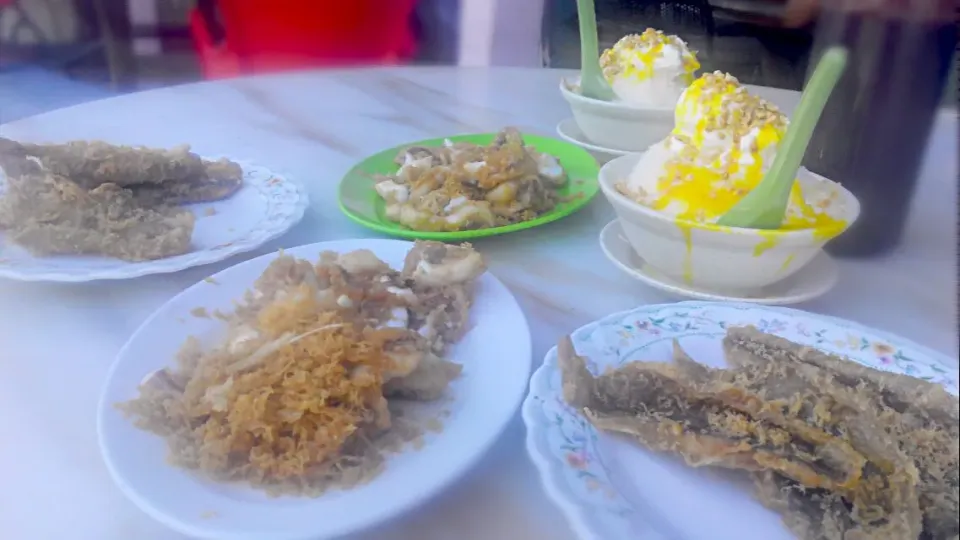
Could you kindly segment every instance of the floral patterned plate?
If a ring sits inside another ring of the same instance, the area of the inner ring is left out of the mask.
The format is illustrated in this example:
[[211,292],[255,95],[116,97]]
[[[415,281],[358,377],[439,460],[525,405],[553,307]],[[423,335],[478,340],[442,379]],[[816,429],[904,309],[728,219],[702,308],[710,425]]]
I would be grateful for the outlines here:
[[[527,448],[550,496],[562,509],[581,539],[673,540],[684,539],[792,540],[793,536],[781,525],[779,518],[752,499],[747,488],[721,471],[689,468],[671,456],[649,453],[625,438],[597,432],[587,420],[563,401],[556,349],[549,351],[541,368],[534,375],[522,410],[527,429]],[[842,320],[790,309],[731,303],[683,302],[674,304],[652,305],[613,315],[576,330],[571,337],[578,352],[590,358],[589,368],[595,372],[633,360],[665,361],[671,358],[672,341],[675,337],[694,359],[718,367],[723,366],[721,341],[728,326],[751,324],[764,331],[847,357],[867,366],[906,374],[940,383],[953,393],[958,392],[958,372],[949,367],[955,362],[943,355],[899,337]]]

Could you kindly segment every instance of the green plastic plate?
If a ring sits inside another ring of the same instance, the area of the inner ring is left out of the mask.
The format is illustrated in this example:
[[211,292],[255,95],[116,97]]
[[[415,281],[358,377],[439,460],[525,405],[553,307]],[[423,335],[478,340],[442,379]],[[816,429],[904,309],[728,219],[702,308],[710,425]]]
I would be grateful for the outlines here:
[[374,174],[393,174],[400,168],[392,161],[402,149],[412,146],[441,147],[445,140],[486,145],[494,141],[495,133],[453,136],[419,141],[385,150],[367,158],[352,168],[341,181],[338,194],[340,208],[348,218],[363,226],[393,236],[408,238],[447,241],[457,241],[503,234],[527,229],[558,220],[575,212],[585,206],[598,192],[598,166],[594,158],[586,151],[572,144],[551,138],[533,135],[523,135],[524,142],[538,151],[551,155],[558,159],[568,176],[568,183],[558,191],[566,202],[561,202],[551,211],[533,220],[499,227],[448,232],[430,232],[416,231],[389,220],[384,216],[385,204],[374,188]]

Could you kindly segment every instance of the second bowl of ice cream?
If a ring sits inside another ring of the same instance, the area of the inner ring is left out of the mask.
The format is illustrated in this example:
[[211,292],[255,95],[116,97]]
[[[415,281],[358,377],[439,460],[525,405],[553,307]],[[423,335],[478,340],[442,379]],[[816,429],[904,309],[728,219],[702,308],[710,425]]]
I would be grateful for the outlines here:
[[604,101],[585,97],[579,92],[579,79],[561,80],[560,92],[569,104],[579,127],[590,141],[598,145],[622,151],[641,151],[665,137],[673,127],[674,108],[680,95],[693,79],[699,66],[695,55],[680,38],[649,29],[641,34],[627,35],[602,54],[600,61],[605,77],[616,95],[614,101]]
[[859,214],[859,203],[851,193],[838,184],[801,168],[791,192],[789,207],[781,227],[775,231],[717,226],[716,221],[760,182],[771,164],[788,125],[788,118],[770,103],[748,93],[735,78],[717,72],[700,77],[684,92],[677,105],[675,126],[670,134],[643,153],[624,156],[608,162],[600,171],[600,187],[615,209],[630,244],[645,262],[663,273],[688,284],[717,291],[742,292],[755,290],[789,277],[813,259],[826,242],[844,232]]

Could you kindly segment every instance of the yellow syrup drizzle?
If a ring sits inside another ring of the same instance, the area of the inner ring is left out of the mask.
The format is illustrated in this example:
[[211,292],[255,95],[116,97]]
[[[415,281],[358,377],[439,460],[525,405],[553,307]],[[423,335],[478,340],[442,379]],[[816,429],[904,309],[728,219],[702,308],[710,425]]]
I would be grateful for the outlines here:
[[[654,209],[663,210],[670,206],[678,209],[677,218],[712,223],[728,211],[763,180],[766,167],[764,156],[771,147],[777,148],[785,132],[786,120],[780,113],[758,98],[743,94],[737,79],[718,73],[701,76],[685,91],[677,106],[677,124],[673,131],[674,143],[688,145],[665,165],[665,170],[657,185],[658,198],[649,204]],[[824,207],[816,208],[805,201],[799,182],[794,182],[790,196],[791,209],[780,228],[785,230],[812,229],[822,230],[825,237],[830,238],[843,230],[845,223],[830,216]],[[708,134],[728,140],[729,150],[709,162],[699,157]],[[750,130],[756,130],[756,143],[750,151],[742,149],[738,138]],[[709,124],[719,118],[733,123],[719,130]],[[685,132],[685,119],[695,119],[692,133]],[[753,110],[763,110],[765,115],[754,116]],[[743,120],[743,114],[749,114],[755,120]]]
[[820,241],[820,240],[824,241],[829,240],[839,235],[845,228],[846,222],[838,219],[832,219],[834,220],[825,221],[822,226],[816,226],[812,233],[814,239]]
[[[727,187],[722,185],[722,175],[716,169],[672,163],[667,165],[668,170],[673,169],[683,180],[678,182],[660,181],[658,187],[659,197],[649,204],[655,210],[665,210],[671,203],[682,202],[682,210],[676,214],[678,218],[701,222],[711,222],[716,220],[736,204],[746,193],[755,188],[762,178],[762,172],[754,165],[748,166],[743,181],[738,181]],[[835,237],[843,228],[845,221],[833,217],[823,211],[818,211],[805,201],[799,183],[795,183],[791,190],[790,200],[791,206],[797,210],[787,214],[780,229],[789,230],[814,229],[814,238],[826,240]]]
[[654,72],[654,62],[661,54],[664,46],[663,43],[655,43],[651,48],[646,51],[637,51],[634,53],[638,58],[643,66],[643,69],[636,69],[632,64],[628,64],[625,72],[627,76],[633,76],[640,80],[644,80],[653,76]]
[[762,254],[776,246],[778,240],[778,236],[775,231],[757,230],[757,232],[761,238],[761,240],[754,248],[753,254],[756,258],[762,255]]
[[786,271],[792,262],[795,256],[795,254],[791,254],[787,256],[782,264],[779,269],[779,272],[782,273]]

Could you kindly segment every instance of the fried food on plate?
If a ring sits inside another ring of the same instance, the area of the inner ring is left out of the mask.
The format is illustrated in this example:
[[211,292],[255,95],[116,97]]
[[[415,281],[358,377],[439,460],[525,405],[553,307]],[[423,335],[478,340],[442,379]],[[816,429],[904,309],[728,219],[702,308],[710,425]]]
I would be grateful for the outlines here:
[[[72,141],[60,144],[40,144],[24,143],[3,139],[0,143],[0,151],[12,155],[37,157],[49,171],[72,180],[85,189],[93,189],[103,184],[114,184],[121,187],[138,188],[154,187],[150,193],[171,192],[163,202],[183,204],[216,200],[229,196],[242,185],[242,172],[236,164],[227,160],[211,161],[204,160],[190,150],[188,144],[169,149],[162,149],[109,144],[101,141]],[[189,192],[184,186],[193,186]],[[219,186],[219,190],[213,190],[212,186]]]
[[560,201],[559,188],[567,183],[566,173],[555,157],[538,152],[525,144],[521,135],[515,128],[505,128],[486,146],[469,143],[454,143],[450,141],[440,147],[413,146],[402,150],[394,160],[399,167],[395,174],[378,176],[375,189],[385,202],[385,213],[388,219],[417,231],[455,231],[493,227],[531,220],[553,209]]
[[950,539],[960,534],[960,439],[958,435],[958,400],[941,386],[909,376],[875,370],[823,352],[813,348],[800,346],[782,338],[762,333],[751,327],[731,328],[723,343],[728,363],[744,368],[770,366],[779,369],[786,365],[797,366],[797,373],[815,385],[823,387],[828,384],[844,386],[859,400],[858,406],[864,411],[875,411],[879,418],[874,425],[883,428],[877,436],[895,440],[903,451],[912,458],[918,471],[920,508],[923,512],[924,533],[935,539]]
[[282,254],[268,267],[232,313],[225,315],[226,337],[212,347],[203,348],[195,338],[185,342],[176,367],[158,370],[141,385],[139,398],[118,406],[133,416],[138,426],[167,438],[172,462],[219,480],[241,480],[274,493],[317,495],[334,486],[347,487],[373,477],[383,467],[384,454],[423,434],[421,426],[400,414],[403,400],[434,400],[440,398],[463,368],[443,357],[467,326],[475,279],[485,271],[483,261],[471,247],[423,242],[409,252],[405,271],[394,270],[368,250],[322,253],[317,264]]
[[92,190],[85,190],[67,178],[51,173],[35,162],[25,159],[14,175],[8,173],[5,192],[0,199],[0,227],[8,239],[37,255],[67,254],[72,255],[99,254],[130,261],[149,260],[187,253],[190,249],[195,217],[189,210],[173,207],[144,208],[136,203],[131,192],[112,184],[103,184]]
[[[633,362],[594,378],[585,368],[585,361],[573,353],[567,339],[559,352],[568,402],[583,407],[586,415],[598,428],[632,435],[648,448],[679,453],[691,466],[712,466],[753,471],[776,471],[806,487],[841,491],[862,506],[881,507],[888,513],[914,513],[919,524],[919,512],[910,477],[914,466],[891,445],[882,445],[868,437],[840,435],[837,425],[842,418],[850,418],[856,411],[827,398],[816,398],[809,388],[794,388],[779,396],[767,396],[756,384],[766,378],[783,379],[784,373],[756,373],[729,378],[726,371],[650,362]],[[905,486],[907,497],[884,498],[897,493],[889,488],[895,484]]]
[[875,396],[883,406],[897,413],[905,414],[914,425],[931,424],[948,431],[955,439],[960,433],[960,402],[940,385],[904,375],[876,370],[836,356],[827,354],[815,348],[801,346],[779,337],[763,333],[751,327],[732,328],[724,340],[725,356],[734,367],[749,365],[780,363],[798,363],[811,365],[822,370],[839,383],[856,390],[864,390]]
[[142,204],[187,204],[219,200],[234,194],[242,185],[242,171],[238,165],[225,159],[214,161],[203,160],[191,151],[187,144],[169,150],[108,144],[101,141],[72,141],[61,144],[42,144],[20,143],[7,139],[0,139],[0,153],[15,157],[35,157],[52,173],[70,179],[83,188],[90,190],[104,184],[114,184],[121,187],[133,189]]
[[179,255],[189,251],[195,218],[179,205],[220,200],[231,196],[243,186],[243,170],[230,160],[207,161],[192,153],[187,146],[167,150],[113,145],[97,141],[82,141],[45,145],[21,143],[0,137],[0,163],[7,178],[5,191],[0,196],[0,229],[7,229],[9,238],[37,255],[106,255],[130,261],[143,261]]
[[782,514],[787,525],[802,538],[818,540],[953,538],[957,535],[957,441],[950,423],[957,400],[929,382],[864,368],[849,361],[748,328],[730,328],[724,343],[729,369],[714,369],[697,363],[675,343],[673,363],[632,362],[596,376],[590,373],[585,359],[577,355],[568,337],[557,346],[565,400],[580,409],[597,428],[631,435],[650,450],[677,452],[692,466],[715,466],[746,471],[753,476],[761,502]]

